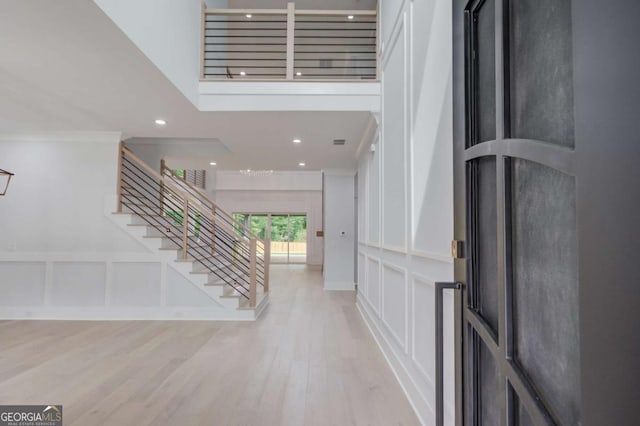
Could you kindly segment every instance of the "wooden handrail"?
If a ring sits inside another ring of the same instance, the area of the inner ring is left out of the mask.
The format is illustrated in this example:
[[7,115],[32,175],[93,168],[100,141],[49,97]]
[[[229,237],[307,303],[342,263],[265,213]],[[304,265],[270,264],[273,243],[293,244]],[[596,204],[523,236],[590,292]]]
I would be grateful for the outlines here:
[[[182,259],[188,259],[190,254],[189,231],[190,224],[196,226],[197,217],[205,218],[210,221],[211,229],[211,252],[214,256],[216,249],[214,241],[217,228],[230,236],[237,244],[231,253],[240,253],[244,256],[249,255],[249,290],[249,303],[252,308],[257,306],[258,262],[258,243],[263,246],[262,276],[260,280],[266,293],[269,289],[269,266],[270,244],[269,240],[263,241],[252,234],[244,224],[234,220],[233,217],[220,208],[196,187],[185,181],[178,182],[174,172],[161,163],[161,174],[148,165],[129,149],[122,145],[119,152],[119,177],[118,181],[119,199],[119,211],[122,211],[122,194],[124,169],[125,165],[124,159],[161,185],[160,190],[161,198],[170,197],[176,200],[183,210],[181,228],[182,226],[182,239],[179,248]],[[233,225],[240,226],[248,231],[248,235],[238,235]],[[195,191],[193,195],[188,189]],[[132,172],[139,177],[138,172]],[[185,189],[182,184],[188,184]],[[171,171],[168,175],[165,170]],[[160,215],[165,215],[163,210]]]
[[[189,182],[185,180],[180,180],[180,184],[185,184],[196,193],[210,204],[212,209],[218,214],[222,216],[226,216],[234,225],[240,227],[249,238],[255,238],[260,241],[261,241],[246,225],[238,221],[229,213],[222,209],[203,192],[197,187]],[[166,165],[163,161],[161,164],[161,170],[163,174],[166,169],[175,179],[180,179],[174,171],[170,168],[166,166]]]
[[[163,188],[168,188],[183,198],[189,200],[190,204],[197,204],[205,213],[207,207],[199,200],[179,187],[171,180],[167,181],[164,176],[161,175],[155,170],[149,166],[137,156],[129,149],[123,146],[122,150],[128,157],[163,184]],[[214,217],[209,214],[210,219]]]

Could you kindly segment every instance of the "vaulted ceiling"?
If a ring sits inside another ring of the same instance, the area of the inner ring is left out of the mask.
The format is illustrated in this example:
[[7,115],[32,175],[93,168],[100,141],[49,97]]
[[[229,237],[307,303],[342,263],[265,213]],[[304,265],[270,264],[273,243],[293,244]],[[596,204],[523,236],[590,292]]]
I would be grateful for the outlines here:
[[[354,168],[355,162],[354,153],[370,118],[368,112],[199,112],[103,13],[91,0],[21,0],[0,2],[0,133],[11,133],[65,131],[121,131],[128,137],[189,139],[198,138],[218,140],[230,151],[216,160],[220,169],[258,168],[284,170],[297,168],[300,161],[306,162],[308,169],[339,168]],[[330,142],[336,138],[347,139],[345,147],[334,147]],[[168,125],[159,127],[153,123],[156,117],[166,118]],[[292,138],[301,138],[304,143],[293,146]],[[353,0],[361,5],[370,0]]]

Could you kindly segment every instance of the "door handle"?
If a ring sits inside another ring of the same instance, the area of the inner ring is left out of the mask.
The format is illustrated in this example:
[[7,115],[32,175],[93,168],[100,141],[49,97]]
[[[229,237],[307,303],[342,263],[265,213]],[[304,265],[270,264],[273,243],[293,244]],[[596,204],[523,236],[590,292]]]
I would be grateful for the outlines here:
[[453,290],[462,290],[462,283],[456,282],[436,282],[435,285],[436,296],[435,311],[436,337],[436,348],[435,346],[436,355],[436,426],[443,426],[444,418],[443,361],[443,292],[448,289]]

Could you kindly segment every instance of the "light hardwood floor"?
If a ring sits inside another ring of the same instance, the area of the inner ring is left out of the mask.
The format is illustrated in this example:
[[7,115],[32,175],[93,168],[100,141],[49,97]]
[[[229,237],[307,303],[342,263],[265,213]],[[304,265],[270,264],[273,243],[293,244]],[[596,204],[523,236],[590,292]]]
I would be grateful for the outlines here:
[[323,292],[321,273],[301,266],[278,266],[272,268],[271,304],[257,322],[132,321],[91,322],[69,321],[0,321],[0,404],[63,404],[65,425],[411,425],[419,423],[400,387],[357,311],[353,292]]

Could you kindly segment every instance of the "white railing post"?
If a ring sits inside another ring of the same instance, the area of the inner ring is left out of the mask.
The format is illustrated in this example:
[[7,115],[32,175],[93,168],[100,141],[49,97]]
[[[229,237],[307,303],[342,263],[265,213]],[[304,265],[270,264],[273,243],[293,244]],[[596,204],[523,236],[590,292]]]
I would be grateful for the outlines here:
[[295,3],[289,1],[287,9],[287,43],[286,66],[286,80],[292,80],[294,75],[294,54],[295,48],[294,44],[295,38]]
[[250,307],[256,307],[257,301],[257,272],[256,274],[257,266],[257,242],[256,238],[251,238],[250,241],[250,296],[249,301]]

